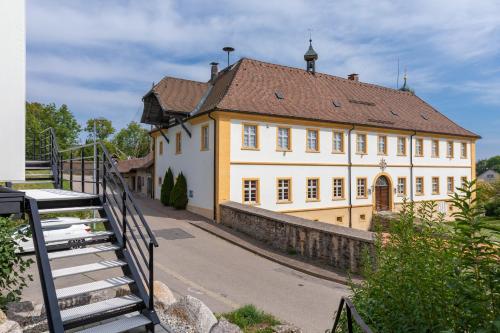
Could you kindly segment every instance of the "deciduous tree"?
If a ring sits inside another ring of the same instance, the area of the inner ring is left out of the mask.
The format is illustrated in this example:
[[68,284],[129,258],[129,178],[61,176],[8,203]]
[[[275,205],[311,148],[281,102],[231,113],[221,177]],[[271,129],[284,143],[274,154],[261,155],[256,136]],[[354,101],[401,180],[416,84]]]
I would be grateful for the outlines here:
[[58,143],[60,148],[64,149],[77,143],[78,136],[81,130],[80,126],[77,122],[74,116],[67,106],[64,104],[57,108],[55,104],[43,104],[35,102],[29,103],[26,103],[26,134],[27,142],[42,131],[50,127],[54,128]]
[[134,158],[143,157],[149,153],[150,147],[150,137],[147,130],[138,123],[133,121],[128,124],[126,128],[121,129],[115,136],[112,141],[116,148],[117,152],[121,155],[122,158],[126,158],[130,157]]

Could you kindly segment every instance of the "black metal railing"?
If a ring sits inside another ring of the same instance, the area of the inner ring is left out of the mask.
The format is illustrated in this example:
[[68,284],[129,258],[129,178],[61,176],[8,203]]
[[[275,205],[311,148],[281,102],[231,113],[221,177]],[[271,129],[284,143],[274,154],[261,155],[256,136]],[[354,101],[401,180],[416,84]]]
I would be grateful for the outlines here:
[[55,297],[56,293],[54,282],[50,270],[50,263],[42,229],[37,203],[35,199],[29,199],[27,204],[29,212],[29,222],[32,233],[33,244],[35,248],[35,252],[36,260],[39,272],[40,283],[44,300],[46,312],[47,321],[50,332],[64,332],[62,319],[59,310],[58,299]]
[[[154,312],[154,295],[153,291],[154,273],[154,248],[158,246],[157,240],[147,223],[141,210],[136,203],[123,178],[117,169],[116,164],[103,144],[99,143],[79,146],[60,150],[57,141],[54,130],[50,128],[43,131],[31,140],[27,139],[26,152],[27,160],[44,161],[49,162],[54,176],[56,188],[65,189],[94,194],[98,195],[104,209],[104,213],[109,220],[116,237],[122,248],[123,255],[129,258],[129,268],[136,281],[135,285],[144,301],[147,311]],[[41,277],[45,300],[48,307],[48,323],[51,332],[59,332],[62,326],[61,318],[57,309],[57,299],[49,295],[55,295],[54,285],[50,275],[49,265],[47,252],[39,219],[37,206],[35,200],[30,200],[30,224],[33,231],[38,265]]]
[[26,160],[44,161],[48,161],[50,156],[52,142],[51,137],[53,132],[53,128],[49,128],[41,132],[33,135],[28,135],[25,139],[25,152]]
[[55,132],[53,128],[48,128],[36,135],[26,136],[25,153],[26,160],[31,161],[42,161],[49,162],[51,166],[54,177],[56,189],[61,187],[60,178],[57,167],[60,163],[59,156],[59,148],[56,137]]
[[99,142],[95,144],[88,144],[59,151],[57,175],[59,175],[59,182],[64,188],[76,191],[95,194],[100,196],[107,211],[115,221],[122,240],[122,246],[130,255],[142,281],[136,281],[137,285],[144,285],[147,289],[147,309],[153,311],[154,252],[154,248],[158,246],[157,240],[146,221],[140,208],[136,203],[123,178],[117,169],[116,164],[104,145]]
[[354,333],[354,328],[353,323],[356,323],[360,330],[364,333],[373,333],[371,329],[368,326],[363,320],[357,311],[354,305],[348,297],[342,297],[340,301],[333,326],[330,333],[335,333],[337,329],[341,323],[341,318],[343,310],[345,309],[346,315],[346,322],[348,333]]

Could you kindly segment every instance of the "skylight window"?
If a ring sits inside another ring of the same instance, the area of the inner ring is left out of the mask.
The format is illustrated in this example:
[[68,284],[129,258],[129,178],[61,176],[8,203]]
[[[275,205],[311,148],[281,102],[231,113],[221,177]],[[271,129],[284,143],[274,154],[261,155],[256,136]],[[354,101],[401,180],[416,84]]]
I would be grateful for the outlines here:
[[393,125],[394,123],[395,122],[384,120],[375,119],[371,118],[366,119],[370,122],[381,124],[389,125]]
[[420,113],[421,117],[425,120],[428,120],[428,117],[425,115],[421,113],[421,115]]
[[284,96],[282,92],[278,90],[276,90],[275,93],[276,98],[282,100],[280,99],[284,99]]
[[351,99],[349,99],[349,102],[354,104],[358,104],[370,106],[375,106],[375,103],[366,101]]
[[332,102],[335,108],[336,107],[341,107],[341,105],[340,101],[336,100],[333,100]]
[[399,116],[398,113],[394,112],[396,111],[390,110],[390,113],[395,116]]

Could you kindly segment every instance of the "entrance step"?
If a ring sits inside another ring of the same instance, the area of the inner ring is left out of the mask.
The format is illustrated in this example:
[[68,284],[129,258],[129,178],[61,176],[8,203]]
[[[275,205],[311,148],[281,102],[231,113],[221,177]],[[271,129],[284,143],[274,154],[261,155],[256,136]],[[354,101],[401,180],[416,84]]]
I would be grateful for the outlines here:
[[126,263],[120,260],[107,260],[105,261],[97,262],[95,263],[77,266],[53,270],[52,275],[54,279],[80,274],[98,271],[120,267],[128,265]]
[[55,208],[41,209],[39,210],[39,214],[61,213],[72,212],[90,211],[103,209],[103,206],[83,206],[79,207],[75,207]]
[[58,235],[54,237],[50,237],[49,233],[49,237],[45,236],[45,243],[48,244],[58,242],[62,242],[74,240],[81,240],[90,241],[104,239],[109,238],[109,237],[114,235],[114,233],[110,231],[100,231],[96,232],[84,233],[72,235]]
[[68,309],[61,311],[61,315],[63,322],[73,321],[102,314],[124,308],[139,304],[143,301],[140,298],[134,295],[127,295],[129,296],[118,297],[102,301]]
[[134,283],[133,280],[125,276],[121,277],[116,277],[84,284],[58,289],[56,291],[56,295],[58,299],[61,299],[80,295],[85,294],[90,292],[94,292],[107,289],[116,288],[121,286],[128,285]]
[[142,327],[151,323],[149,319],[144,316],[140,314],[136,314],[136,315],[117,320],[101,325],[93,327],[80,331],[75,333],[114,333],[127,332],[133,329],[137,328]]
[[73,225],[82,224],[90,224],[103,223],[108,222],[108,218],[91,218],[87,219],[69,218],[61,218],[57,219],[50,219],[42,220],[41,222],[42,228],[60,227],[64,227]]
[[108,245],[105,244],[101,245],[96,245],[89,247],[77,249],[67,250],[65,251],[51,252],[48,254],[49,260],[53,260],[84,255],[116,251],[120,249],[120,246],[116,245]]

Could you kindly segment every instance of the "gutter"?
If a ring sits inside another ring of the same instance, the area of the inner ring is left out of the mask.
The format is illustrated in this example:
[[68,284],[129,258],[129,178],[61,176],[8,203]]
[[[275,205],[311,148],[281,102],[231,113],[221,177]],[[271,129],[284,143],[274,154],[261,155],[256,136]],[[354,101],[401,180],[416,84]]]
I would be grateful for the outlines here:
[[410,147],[409,151],[410,155],[410,201],[413,202],[414,200],[414,191],[413,182],[414,184],[413,175],[413,170],[414,166],[413,161],[413,138],[416,134],[416,131],[414,131],[414,132],[410,137]]
[[349,129],[348,134],[348,183],[349,203],[349,227],[352,228],[352,179],[352,174],[351,169],[352,171],[351,146],[351,133],[353,129],[354,131],[355,125],[354,125]]
[[216,119],[212,117],[212,111],[208,112],[208,117],[213,120],[214,127],[213,146],[214,146],[213,153],[213,218],[214,222],[216,222],[217,216],[216,217],[217,201],[217,187],[216,189],[217,184],[216,179],[217,171],[216,167],[217,165],[216,161],[217,153],[216,148],[217,150],[217,144],[216,140],[217,136],[217,123]]

